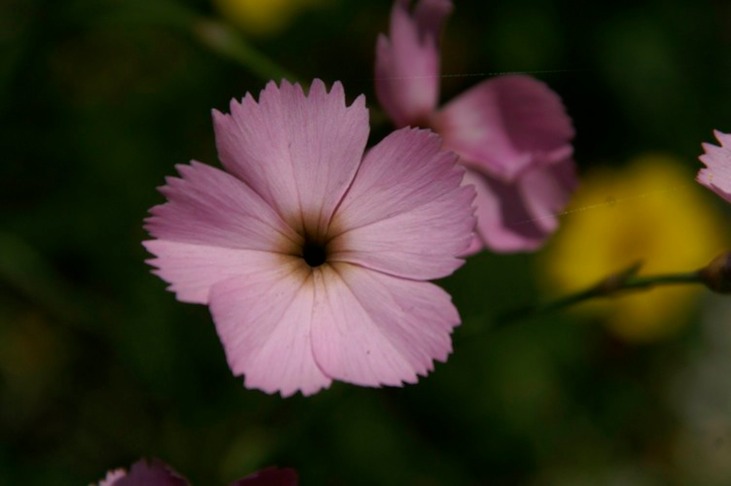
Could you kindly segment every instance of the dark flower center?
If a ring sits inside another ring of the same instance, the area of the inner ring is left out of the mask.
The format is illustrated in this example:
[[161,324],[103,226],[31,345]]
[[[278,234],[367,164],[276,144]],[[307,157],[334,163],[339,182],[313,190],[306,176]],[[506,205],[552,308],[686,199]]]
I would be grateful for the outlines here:
[[302,256],[306,263],[312,268],[317,267],[323,264],[327,261],[327,253],[325,244],[319,243],[309,240],[307,240],[303,246],[302,251]]

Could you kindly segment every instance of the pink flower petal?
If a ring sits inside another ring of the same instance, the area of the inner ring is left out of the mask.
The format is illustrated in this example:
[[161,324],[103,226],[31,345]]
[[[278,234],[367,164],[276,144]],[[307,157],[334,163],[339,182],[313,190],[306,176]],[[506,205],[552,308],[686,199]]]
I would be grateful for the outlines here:
[[169,284],[169,290],[175,293],[178,300],[182,302],[205,304],[209,304],[211,287],[218,282],[234,277],[278,266],[287,263],[289,256],[276,253],[234,249],[162,240],[149,240],[142,243],[146,249],[156,257],[146,262],[156,268],[153,272]]
[[473,189],[460,186],[464,170],[455,164],[456,156],[440,149],[441,139],[430,131],[405,128],[392,133],[368,152],[352,185],[333,219],[333,232],[338,235],[331,244],[338,249],[331,257],[332,261],[345,261],[406,278],[423,279],[439,278],[450,274],[464,262],[456,256],[463,253],[470,243],[475,223],[471,208]]
[[153,237],[163,240],[235,249],[266,250],[301,243],[301,237],[292,230],[265,201],[244,183],[227,173],[213,167],[193,161],[190,165],[177,165],[182,178],[168,177],[164,186],[159,189],[169,201],[150,210],[151,215],[146,221],[145,227]]
[[432,122],[434,127],[444,138],[445,147],[455,151],[468,164],[474,166],[496,178],[508,182],[530,167],[553,163],[568,158],[572,152],[570,141],[574,134],[570,119],[565,112],[560,98],[542,82],[524,75],[506,75],[482,82],[451,101],[439,112],[434,115]]
[[236,375],[245,375],[245,387],[256,388],[268,393],[280,392],[283,397],[289,396],[299,391],[308,396],[330,385],[331,379],[323,374],[314,361],[311,345],[311,331],[315,306],[315,280],[313,275],[319,273],[321,269],[308,270],[300,259],[293,257],[289,263],[255,270],[246,275],[221,282],[212,287],[210,308],[231,369]]
[[[568,160],[554,165],[535,169],[527,173],[515,184],[505,184],[485,174],[468,169],[465,179],[465,184],[473,184],[477,193],[477,234],[485,246],[496,252],[507,252],[530,251],[539,248],[558,226],[557,215],[563,209],[575,184],[572,161]],[[481,248],[475,243],[470,249],[475,252]]]
[[731,134],[725,134],[715,129],[714,134],[721,147],[707,143],[701,144],[705,152],[699,158],[707,167],[700,170],[697,176],[697,181],[713,191],[726,200],[731,202]]
[[459,316],[447,293],[433,284],[397,278],[356,266],[340,263],[329,267],[315,275],[316,301],[313,318],[312,341],[316,361],[324,372],[332,378],[364,386],[399,385],[403,383],[413,383],[433,369],[433,360],[445,361],[451,350],[450,333],[459,322]]
[[[469,169],[466,174],[464,183],[474,185],[477,195],[476,200],[477,234],[484,245],[493,251],[500,252],[530,251],[538,247],[543,239],[544,233],[537,229],[524,205],[519,191],[513,186],[500,183],[488,176]],[[483,248],[474,243],[470,249],[475,252]]]
[[428,116],[435,108],[438,100],[439,86],[439,62],[438,39],[443,21],[453,8],[450,0],[420,0],[411,15],[409,11],[409,0],[395,1],[391,16],[389,36],[380,35],[377,42],[376,57],[376,92],[379,102],[397,126],[418,125],[426,120]]
[[533,217],[533,221],[548,235],[554,232],[558,226],[557,215],[563,211],[578,184],[573,160],[569,159],[547,166],[539,167],[525,173],[518,184],[528,211]]
[[484,249],[486,245],[485,244],[479,234],[477,233],[478,232],[474,233],[470,244],[466,250],[459,255],[464,258],[477,253]]
[[321,80],[314,80],[306,97],[299,85],[292,85],[284,80],[279,87],[271,81],[261,93],[258,104],[249,94],[238,103],[231,101],[231,115],[213,111],[219,158],[227,169],[251,187],[265,200],[296,230],[301,230],[304,217],[315,220],[317,228],[308,228],[309,231],[321,231],[328,223],[334,210],[353,178],[360,163],[369,132],[368,115],[363,96],[358,97],[350,107],[346,106],[342,84],[336,82],[329,93]]

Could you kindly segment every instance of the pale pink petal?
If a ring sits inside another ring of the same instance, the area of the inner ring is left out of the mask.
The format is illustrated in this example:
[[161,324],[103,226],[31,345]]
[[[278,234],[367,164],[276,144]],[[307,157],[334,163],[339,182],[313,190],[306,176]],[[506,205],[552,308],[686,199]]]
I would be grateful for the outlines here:
[[364,386],[395,385],[417,382],[418,375],[424,376],[433,369],[434,360],[445,361],[451,350],[450,334],[459,321],[459,316],[447,293],[433,284],[397,278],[356,266],[340,263],[328,267],[315,276],[316,302],[313,319],[312,342],[316,361],[324,372],[332,378]]
[[334,218],[331,233],[340,235],[331,241],[335,251],[331,257],[331,261],[346,261],[401,277],[420,279],[440,278],[450,274],[464,262],[457,257],[469,246],[475,223],[471,207],[474,191],[469,187],[459,187],[465,170],[455,164],[456,158],[454,154],[440,150],[441,141],[438,136],[427,130],[404,128],[392,133],[367,153],[359,171]]
[[715,192],[727,201],[731,202],[731,134],[725,134],[715,129],[714,134],[721,145],[719,146],[707,143],[702,144],[704,152],[699,158],[707,167],[700,170],[697,176],[698,182]]
[[[510,252],[531,251],[539,248],[557,227],[557,216],[570,192],[565,185],[569,180],[564,163],[556,166],[534,169],[528,177],[524,177],[515,184],[505,184],[484,174],[468,168],[464,183],[474,185],[477,193],[476,203],[477,231],[479,238],[486,247],[496,252]],[[474,244],[470,250],[477,251],[478,245]]]
[[299,391],[308,396],[330,385],[331,379],[323,374],[314,361],[311,345],[311,332],[315,302],[314,274],[321,272],[320,268],[310,271],[299,258],[291,257],[291,262],[267,269],[260,269],[243,276],[227,280],[214,285],[211,291],[210,308],[231,369],[237,375],[245,375],[245,386],[269,393],[279,392],[284,398]]
[[169,201],[151,209],[151,215],[146,221],[146,228],[155,239],[142,243],[157,258],[147,261],[157,269],[155,273],[171,285],[170,290],[176,293],[178,300],[195,303],[208,303],[210,287],[217,282],[242,273],[250,266],[268,263],[278,258],[276,251],[285,251],[302,243],[302,238],[291,229],[266,202],[241,181],[222,171],[200,163],[194,162],[190,165],[177,166],[182,178],[168,177],[166,185],[160,189]]
[[193,161],[190,165],[177,165],[181,177],[167,177],[165,186],[159,188],[169,201],[150,209],[151,216],[146,220],[145,227],[151,236],[163,240],[228,248],[270,251],[300,243],[303,239],[293,231],[264,200],[241,181],[227,173],[213,167]]
[[514,180],[519,174],[531,167],[554,163],[569,157],[573,151],[570,142],[574,134],[570,118],[566,114],[559,96],[543,83],[530,77],[521,75],[506,75],[482,82],[451,101],[439,112],[433,116],[432,125],[444,138],[445,147],[456,152],[461,158],[497,179],[507,182]]
[[208,304],[211,287],[218,282],[254,271],[265,270],[279,265],[289,260],[290,256],[277,253],[258,251],[234,249],[162,240],[150,240],[142,242],[146,249],[156,257],[146,262],[154,267],[153,273],[157,275],[170,285],[168,289],[176,294],[177,299],[183,302]]
[[342,85],[337,81],[328,94],[322,81],[314,80],[306,97],[299,85],[292,85],[284,80],[279,87],[271,81],[261,93],[258,104],[249,94],[239,103],[232,100],[230,116],[214,110],[216,140],[220,159],[227,169],[247,184],[274,208],[295,230],[302,230],[303,217],[315,221],[316,228],[307,228],[308,231],[321,231],[328,223],[336,206],[352,180],[360,163],[369,132],[368,115],[363,95],[359,97],[347,108]]
[[411,14],[409,11],[409,0],[400,0],[395,2],[391,15],[389,36],[380,35],[377,42],[375,71],[376,79],[376,94],[381,105],[397,126],[418,125],[426,121],[430,113],[437,107],[439,88],[439,54],[438,39],[443,21],[453,8],[450,0],[420,0]]

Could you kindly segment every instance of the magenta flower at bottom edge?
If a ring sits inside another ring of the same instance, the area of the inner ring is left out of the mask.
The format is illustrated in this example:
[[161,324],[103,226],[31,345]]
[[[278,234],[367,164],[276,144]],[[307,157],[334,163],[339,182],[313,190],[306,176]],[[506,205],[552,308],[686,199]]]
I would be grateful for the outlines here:
[[526,251],[537,249],[558,227],[557,215],[563,210],[577,184],[570,140],[575,136],[572,124],[558,95],[542,82],[525,75],[505,75],[481,82],[449,102],[443,108],[438,108],[440,72],[439,39],[442,24],[452,9],[451,0],[419,0],[411,11],[409,0],[396,0],[391,14],[389,34],[379,36],[376,52],[376,94],[383,108],[397,126],[420,126],[432,128],[444,138],[444,147],[457,153],[467,170],[466,184],[473,184],[477,191],[477,236],[470,249],[471,253],[486,247],[499,252]]
[[156,459],[150,460],[141,459],[132,465],[128,471],[121,469],[109,471],[104,479],[99,482],[97,486],[188,486],[188,481],[167,465],[161,461]]
[[727,201],[731,203],[731,134],[726,134],[714,129],[714,134],[721,146],[717,146],[709,143],[703,143],[702,146],[705,152],[699,158],[707,167],[698,171],[697,181],[716,193]]
[[170,177],[161,189],[169,202],[152,208],[146,227],[154,239],[143,243],[156,257],[149,261],[181,301],[209,305],[232,372],[245,376],[245,386],[288,397],[298,391],[310,395],[338,380],[365,386],[412,384],[433,369],[433,360],[445,361],[451,350],[450,333],[460,320],[447,292],[425,280],[447,276],[464,262],[458,257],[470,243],[475,222],[471,205],[475,190],[460,186],[464,171],[456,165],[454,154],[440,150],[441,138],[427,130],[403,129],[393,133],[363,155],[370,127],[363,95],[346,107],[342,84],[336,82],[329,94],[321,81],[315,79],[306,97],[299,85],[268,83],[257,101],[249,94],[240,102],[231,101],[231,114],[214,113],[217,148],[226,172],[197,162],[177,167],[182,177]]
[[[166,464],[157,459],[149,460],[142,459],[132,465],[129,471],[118,469],[109,471],[104,479],[99,482],[97,486],[189,486],[189,482]],[[298,486],[298,474],[291,468],[278,468],[270,467],[243,478],[230,483],[229,486]]]

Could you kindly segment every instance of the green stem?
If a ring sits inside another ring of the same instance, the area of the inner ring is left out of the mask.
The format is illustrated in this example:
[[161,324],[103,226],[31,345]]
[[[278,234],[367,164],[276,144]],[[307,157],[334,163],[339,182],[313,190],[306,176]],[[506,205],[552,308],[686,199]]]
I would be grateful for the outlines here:
[[577,292],[559,298],[554,300],[529,306],[506,313],[497,322],[506,323],[523,319],[538,314],[560,310],[591,299],[602,297],[608,297],[632,290],[647,290],[656,286],[691,284],[705,284],[700,271],[696,271],[688,273],[666,274],[640,277],[636,276],[641,264],[634,264],[623,271],[605,278],[596,284]]
[[195,22],[192,29],[195,36],[205,45],[214,51],[239,63],[264,81],[287,79],[291,81],[296,81],[295,76],[255,49],[234,29],[218,21],[206,19],[200,19]]
[[236,62],[264,81],[274,80],[279,81],[284,78],[293,81],[298,80],[292,74],[249,44],[242,34],[235,29],[218,20],[207,18],[180,4],[162,0],[153,2],[138,0],[129,0],[122,3],[120,9],[102,16],[98,16],[97,20],[111,22],[149,23],[179,29],[193,36],[197,40],[213,51]]

